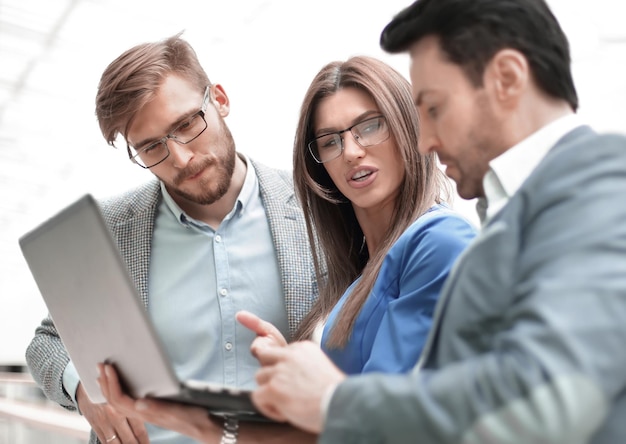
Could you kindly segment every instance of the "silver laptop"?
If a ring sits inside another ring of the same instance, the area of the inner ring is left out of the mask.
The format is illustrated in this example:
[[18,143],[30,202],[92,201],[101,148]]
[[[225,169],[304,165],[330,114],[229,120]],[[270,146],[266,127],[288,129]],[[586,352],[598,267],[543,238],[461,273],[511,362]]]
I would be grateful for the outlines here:
[[250,399],[250,391],[198,381],[179,381],[130,277],[125,263],[93,197],[88,193],[19,239],[21,249],[66,349],[76,368],[85,390],[93,402],[106,402],[97,383],[97,364],[106,361],[116,366],[125,390],[134,397],[154,397],[206,407],[212,414],[237,416],[241,419],[266,420],[256,409]]

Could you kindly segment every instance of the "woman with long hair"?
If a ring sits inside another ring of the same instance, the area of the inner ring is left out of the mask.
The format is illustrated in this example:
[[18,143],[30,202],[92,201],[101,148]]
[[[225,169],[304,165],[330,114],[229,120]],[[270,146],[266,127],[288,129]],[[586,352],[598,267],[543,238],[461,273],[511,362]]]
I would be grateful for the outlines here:
[[329,63],[315,76],[303,100],[294,143],[294,182],[304,213],[315,261],[320,295],[318,301],[300,326],[299,338],[313,338],[317,327],[324,325],[321,346],[338,367],[349,374],[370,371],[401,372],[412,368],[416,363],[429,330],[433,312],[441,287],[457,257],[475,235],[475,231],[469,222],[449,208],[445,202],[449,195],[448,181],[437,165],[435,154],[423,155],[418,152],[419,122],[409,82],[389,65],[375,58],[356,56],[345,61]]

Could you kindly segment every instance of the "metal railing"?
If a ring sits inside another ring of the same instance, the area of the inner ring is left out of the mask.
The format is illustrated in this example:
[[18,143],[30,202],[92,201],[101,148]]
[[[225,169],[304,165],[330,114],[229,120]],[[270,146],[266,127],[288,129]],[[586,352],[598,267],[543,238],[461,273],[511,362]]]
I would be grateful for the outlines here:
[[[42,443],[64,442],[88,442],[90,427],[85,418],[74,412],[67,411],[46,399],[42,392],[27,373],[9,372],[0,372],[0,443],[15,444],[34,444],[35,440]],[[32,438],[38,435],[38,439]]]

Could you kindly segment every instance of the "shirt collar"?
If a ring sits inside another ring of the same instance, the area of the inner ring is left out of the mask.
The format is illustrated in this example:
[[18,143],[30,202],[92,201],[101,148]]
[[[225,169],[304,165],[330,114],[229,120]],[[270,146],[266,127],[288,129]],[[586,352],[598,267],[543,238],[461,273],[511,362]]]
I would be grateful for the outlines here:
[[[248,157],[243,154],[236,154],[246,163],[247,167],[244,183],[234,206],[225,219],[229,219],[236,214],[241,215],[247,207],[258,189],[258,182],[256,173],[254,167]],[[174,200],[166,189],[165,185],[161,180],[160,185],[164,202],[167,207],[181,225],[188,226],[190,222],[199,225],[205,225],[203,222],[196,221],[185,213]]]
[[483,185],[486,199],[488,203],[487,216],[490,217],[498,211],[506,202],[517,191],[547,153],[563,136],[575,128],[583,124],[582,118],[575,114],[569,114],[550,123],[529,136],[491,161],[489,165],[489,169],[483,180]]
[[238,197],[238,203],[237,205],[240,216],[248,206],[250,202],[259,192],[259,186],[256,172],[252,163],[246,155],[242,154],[238,154],[247,166],[246,175],[243,186]]

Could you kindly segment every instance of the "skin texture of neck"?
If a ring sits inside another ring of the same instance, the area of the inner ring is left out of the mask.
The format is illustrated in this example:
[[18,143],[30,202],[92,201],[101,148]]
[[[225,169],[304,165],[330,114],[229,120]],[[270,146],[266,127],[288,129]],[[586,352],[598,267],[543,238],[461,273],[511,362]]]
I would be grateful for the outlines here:
[[509,134],[509,138],[506,142],[507,149],[515,145],[537,131],[558,119],[565,116],[575,114],[568,103],[562,100],[549,97],[535,88],[533,91],[521,100],[518,109],[512,113],[506,123],[506,134]]
[[380,208],[375,211],[358,208],[354,208],[356,217],[363,232],[366,240],[369,255],[371,258],[379,248],[384,236],[388,231],[392,222],[393,210],[395,201],[389,201],[384,207]]

